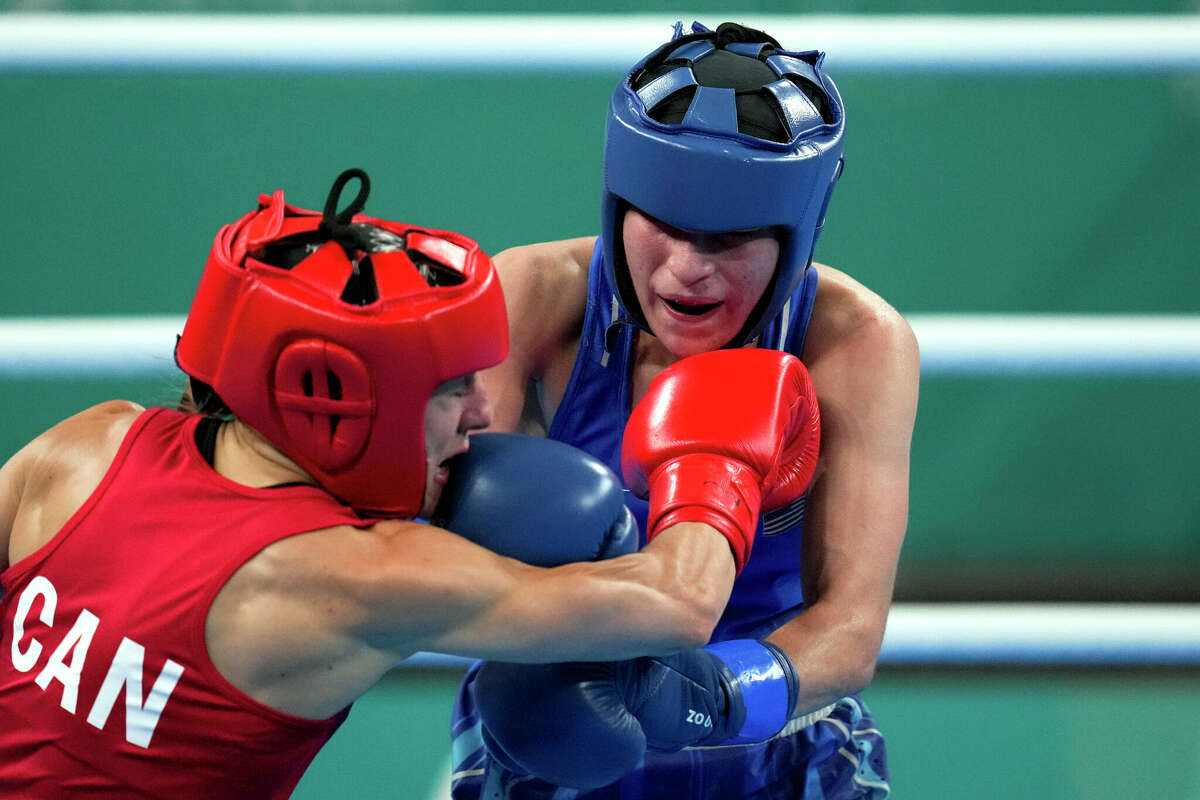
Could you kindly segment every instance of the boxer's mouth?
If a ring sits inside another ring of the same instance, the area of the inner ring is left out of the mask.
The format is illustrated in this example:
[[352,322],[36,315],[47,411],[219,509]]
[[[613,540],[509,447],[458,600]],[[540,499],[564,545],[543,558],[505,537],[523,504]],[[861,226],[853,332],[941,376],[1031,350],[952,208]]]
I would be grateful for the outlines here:
[[707,313],[715,309],[722,304],[721,302],[705,303],[695,303],[663,298],[664,301],[669,308],[679,313],[691,316],[699,316]]

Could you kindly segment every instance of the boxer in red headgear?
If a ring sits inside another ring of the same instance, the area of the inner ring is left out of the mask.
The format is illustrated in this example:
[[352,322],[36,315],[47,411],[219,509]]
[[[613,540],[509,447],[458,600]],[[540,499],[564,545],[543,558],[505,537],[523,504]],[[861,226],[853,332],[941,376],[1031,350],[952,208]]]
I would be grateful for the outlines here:
[[[218,233],[176,353],[197,409],[185,411],[110,401],[72,416],[32,441],[0,468],[0,576],[4,646],[0,650],[0,702],[8,722],[0,730],[0,797],[59,797],[284,798],[360,695],[412,652],[423,650],[510,661],[569,661],[663,654],[705,642],[721,611],[736,571],[730,537],[701,497],[640,552],[629,553],[637,536],[615,474],[582,452],[561,443],[501,434],[467,437],[491,421],[489,400],[473,373],[500,361],[508,350],[504,303],[490,259],[465,236],[366,217],[367,175],[355,170],[337,179],[323,213],[290,207],[279,192],[261,197],[258,208]],[[779,454],[755,445],[757,420],[771,410],[749,402],[740,484],[753,494],[773,492]],[[729,461],[726,448],[680,422],[672,428],[714,463]],[[642,732],[631,728],[610,737],[621,764],[646,746]],[[356,200],[339,213],[340,192],[356,177],[362,185]],[[774,413],[775,426],[795,429],[786,403]],[[445,528],[411,518],[435,513]]]
[[[426,485],[423,421],[426,403],[440,384],[502,361],[508,346],[504,301],[489,259],[473,241],[457,233],[430,230],[371,218],[360,213],[370,188],[364,173],[353,169],[339,176],[322,215],[285,204],[282,191],[260,197],[260,208],[218,232],[176,352],[179,367],[193,379],[193,396],[222,404],[276,446],[329,492],[360,510],[405,517],[419,514]],[[362,189],[349,207],[335,214],[334,205],[346,183],[357,176]]]

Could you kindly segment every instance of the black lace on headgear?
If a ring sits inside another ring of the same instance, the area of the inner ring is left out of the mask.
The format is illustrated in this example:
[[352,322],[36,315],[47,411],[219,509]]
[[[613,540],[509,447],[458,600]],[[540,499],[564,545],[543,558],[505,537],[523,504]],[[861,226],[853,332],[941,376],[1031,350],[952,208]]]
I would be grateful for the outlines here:
[[[324,207],[322,220],[318,226],[318,231],[326,235],[327,239],[340,243],[350,259],[358,269],[357,252],[372,253],[404,249],[404,238],[374,225],[351,223],[352,218],[363,210],[371,187],[370,180],[364,170],[352,167],[340,174],[332,186]],[[343,210],[337,211],[337,204],[347,183],[356,177],[360,182],[358,194]]]

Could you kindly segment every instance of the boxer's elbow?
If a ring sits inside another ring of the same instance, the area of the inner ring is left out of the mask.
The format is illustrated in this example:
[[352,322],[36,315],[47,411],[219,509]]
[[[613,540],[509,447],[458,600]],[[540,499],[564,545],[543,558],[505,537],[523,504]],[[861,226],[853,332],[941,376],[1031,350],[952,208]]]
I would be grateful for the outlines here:
[[643,640],[647,647],[645,654],[661,654],[686,649],[702,647],[709,642],[715,627],[715,621],[708,615],[688,604],[675,602],[670,604],[659,604],[654,620],[647,620],[646,635]]
[[846,665],[844,677],[846,688],[846,693],[855,693],[863,691],[869,687],[874,678],[877,662],[877,651],[873,652],[861,650],[851,655],[850,662]]
[[720,613],[714,613],[708,605],[687,600],[681,601],[677,599],[670,617],[672,623],[667,634],[666,649],[671,650],[703,647],[709,643],[720,617]]
[[653,601],[661,618],[670,621],[669,629],[674,635],[674,648],[700,647],[708,643],[726,607],[736,575],[733,559],[729,555],[729,546],[725,537],[704,523],[684,522],[670,527],[631,558],[639,564],[638,579]]
[[707,580],[683,574],[675,570],[667,570],[661,577],[655,589],[662,619],[671,621],[668,630],[672,641],[666,643],[673,649],[701,647],[709,642],[724,610],[729,594],[729,587],[718,580]]
[[840,675],[841,689],[843,693],[854,693],[864,691],[872,682],[875,675],[882,638],[882,631],[869,622],[857,619],[838,631],[837,643],[834,648],[840,655],[840,667],[838,671]]

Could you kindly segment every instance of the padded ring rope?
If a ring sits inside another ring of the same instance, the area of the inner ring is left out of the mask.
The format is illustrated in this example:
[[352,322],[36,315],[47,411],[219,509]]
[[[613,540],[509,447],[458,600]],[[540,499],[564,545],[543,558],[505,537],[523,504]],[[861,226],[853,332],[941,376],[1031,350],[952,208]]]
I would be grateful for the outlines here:
[[[920,343],[923,375],[1084,375],[1135,375],[1200,374],[1200,315],[1157,316],[1113,315],[1005,315],[915,314],[908,316]],[[0,319],[0,376],[149,375],[175,370],[171,354],[183,323],[183,316],[146,316],[142,317],[36,317]]]
[[[320,15],[92,14],[6,13],[0,29],[0,69],[57,70],[112,68],[135,70],[182,69],[209,70],[431,70],[586,71],[619,72],[666,37],[675,18],[667,13],[627,15]],[[1126,72],[1200,69],[1200,16],[1180,14],[1144,15],[747,15],[738,19],[800,49],[817,46],[830,54],[826,65],[834,75],[867,70],[907,71]],[[470,53],[487,53],[486,65],[471,60]]]
[[[1064,666],[1084,667],[1107,666],[1200,666],[1200,604],[1057,604],[1023,603],[899,604],[892,606],[879,660],[884,665],[931,665]],[[420,652],[403,663],[406,667],[460,668],[472,663],[467,659]]]

